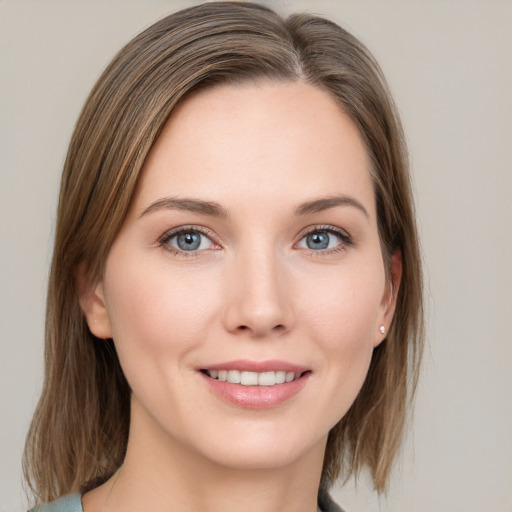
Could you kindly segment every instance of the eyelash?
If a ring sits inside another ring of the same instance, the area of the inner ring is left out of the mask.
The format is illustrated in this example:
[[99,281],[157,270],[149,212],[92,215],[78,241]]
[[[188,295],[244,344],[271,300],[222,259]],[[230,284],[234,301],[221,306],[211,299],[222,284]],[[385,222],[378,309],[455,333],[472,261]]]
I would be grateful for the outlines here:
[[355,245],[354,241],[350,235],[346,231],[331,225],[316,225],[307,228],[299,234],[299,243],[306,237],[315,233],[326,233],[334,235],[340,239],[340,244],[335,247],[330,249],[319,250],[305,249],[309,251],[309,255],[315,257],[334,254],[346,251],[349,248]]
[[159,245],[174,255],[182,257],[196,257],[201,253],[210,249],[205,249],[198,251],[186,251],[177,249],[169,245],[169,241],[173,238],[181,234],[190,233],[196,233],[206,237],[211,241],[211,243],[219,247],[221,246],[215,240],[214,234],[210,230],[197,226],[189,225],[191,226],[181,226],[165,233],[158,241]]
[[[174,255],[182,257],[196,257],[201,253],[211,249],[186,251],[177,249],[169,245],[169,241],[175,237],[185,233],[196,233],[206,237],[215,245],[219,248],[222,246],[215,240],[214,233],[209,230],[202,227],[190,225],[191,226],[181,226],[165,233],[158,241],[159,245]],[[339,238],[341,242],[334,248],[319,250],[315,250],[309,249],[310,256],[319,256],[332,254],[342,252],[353,246],[354,242],[351,236],[345,231],[339,228],[329,225],[317,225],[306,228],[299,235],[299,240],[294,247],[306,237],[315,233],[325,233],[332,234]]]

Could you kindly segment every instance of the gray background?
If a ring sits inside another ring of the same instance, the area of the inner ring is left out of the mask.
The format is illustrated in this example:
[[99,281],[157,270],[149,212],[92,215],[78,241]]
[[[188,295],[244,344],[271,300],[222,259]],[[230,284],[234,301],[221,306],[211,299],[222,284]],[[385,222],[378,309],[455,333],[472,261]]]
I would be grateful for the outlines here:
[[[306,10],[329,16],[359,36],[372,49],[386,73],[402,115],[411,152],[420,228],[426,263],[428,315],[428,344],[414,420],[391,484],[389,496],[378,501],[366,477],[335,491],[336,499],[351,512],[392,511],[396,512],[467,511],[512,512],[512,201],[512,0],[423,1],[373,0],[267,1],[282,12]],[[128,39],[163,15],[196,2],[161,0],[87,1],[0,0],[0,375],[0,512],[24,510],[20,462],[25,433],[41,387],[45,288],[51,251],[59,175],[72,128],[86,95],[108,60]]]

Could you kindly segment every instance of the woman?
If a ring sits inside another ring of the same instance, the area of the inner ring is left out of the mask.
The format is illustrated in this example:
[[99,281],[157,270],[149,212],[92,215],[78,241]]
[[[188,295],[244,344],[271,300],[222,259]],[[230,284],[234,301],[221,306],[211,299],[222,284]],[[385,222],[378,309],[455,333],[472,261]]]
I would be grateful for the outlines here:
[[326,493],[335,480],[369,468],[377,490],[384,491],[402,436],[407,403],[413,395],[422,348],[421,272],[406,156],[399,120],[380,70],[368,51],[352,36],[328,20],[301,14],[284,20],[265,7],[248,3],[214,2],[181,11],[158,22],[131,41],[103,73],[87,101],[72,138],[62,178],[56,236],[47,305],[45,386],[26,442],[25,469],[30,486],[41,502],[69,495],[41,510],[230,510],[338,510]]

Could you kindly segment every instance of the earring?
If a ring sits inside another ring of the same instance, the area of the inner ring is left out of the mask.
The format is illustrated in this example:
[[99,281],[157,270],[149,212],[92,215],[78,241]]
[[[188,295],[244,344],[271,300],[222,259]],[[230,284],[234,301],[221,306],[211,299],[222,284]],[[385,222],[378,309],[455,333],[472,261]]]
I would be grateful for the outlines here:
[[385,334],[386,330],[384,325],[381,325],[379,329],[381,334]]

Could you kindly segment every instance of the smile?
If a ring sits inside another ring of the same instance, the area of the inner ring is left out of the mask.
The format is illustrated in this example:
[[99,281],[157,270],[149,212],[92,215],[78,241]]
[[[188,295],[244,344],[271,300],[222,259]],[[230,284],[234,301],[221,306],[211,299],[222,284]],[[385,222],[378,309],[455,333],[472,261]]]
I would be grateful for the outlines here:
[[211,392],[223,400],[239,408],[250,409],[269,409],[285,403],[300,393],[311,379],[313,372],[311,368],[282,360],[274,360],[258,361],[243,359],[218,363],[197,368],[199,374]]
[[257,372],[249,371],[241,371],[233,369],[231,370],[204,370],[204,373],[213,379],[234,384],[240,384],[244,386],[274,386],[278,384],[282,384],[291,382],[300,378],[304,372],[295,372],[282,370],[274,371]]

